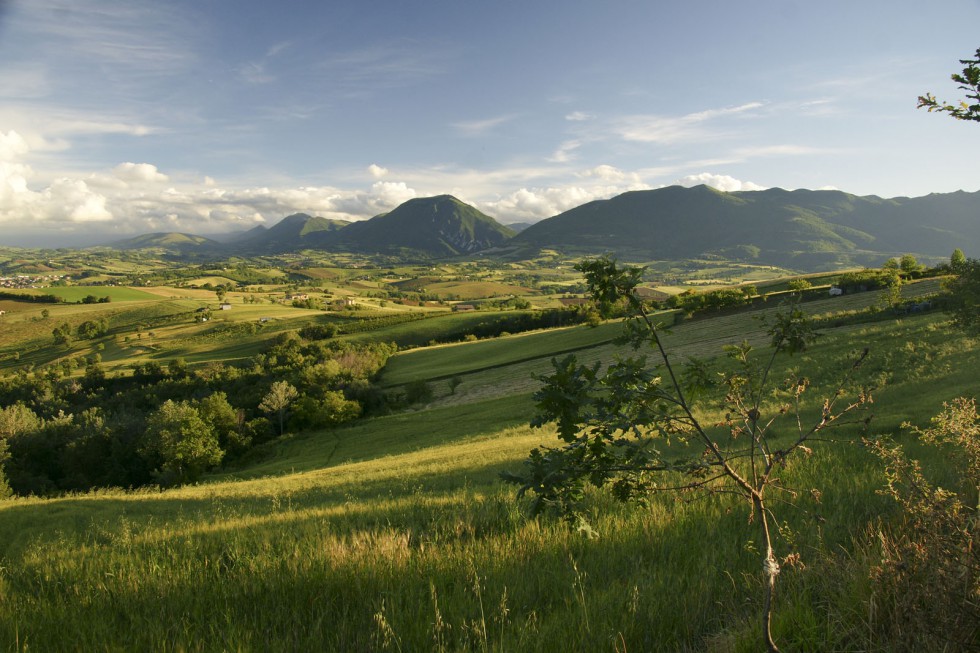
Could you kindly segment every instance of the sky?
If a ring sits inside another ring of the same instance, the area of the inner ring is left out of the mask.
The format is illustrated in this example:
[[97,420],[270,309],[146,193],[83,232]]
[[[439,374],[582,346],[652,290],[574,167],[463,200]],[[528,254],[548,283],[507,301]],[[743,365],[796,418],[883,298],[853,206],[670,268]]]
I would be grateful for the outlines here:
[[180,231],[212,236],[274,223],[295,212],[349,220],[368,219],[415,197],[451,194],[505,223],[538,221],[587,202],[634,190],[705,183],[724,191],[831,187],[858,195],[895,197],[980,189],[980,126],[916,109],[916,98],[927,91],[949,101],[963,97],[949,78],[980,45],[980,1],[776,0],[448,0],[278,0],[0,0],[0,246],[82,246],[149,232]]

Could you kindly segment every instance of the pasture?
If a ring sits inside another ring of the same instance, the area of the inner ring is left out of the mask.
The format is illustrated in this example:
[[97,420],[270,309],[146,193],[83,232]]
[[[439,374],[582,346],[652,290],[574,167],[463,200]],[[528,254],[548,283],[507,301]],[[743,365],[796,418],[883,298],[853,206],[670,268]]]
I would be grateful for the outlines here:
[[[78,650],[244,651],[257,650],[396,651],[758,651],[757,617],[762,590],[747,509],[725,494],[702,498],[658,492],[643,506],[619,506],[606,492],[590,491],[583,522],[531,516],[499,472],[520,470],[530,448],[557,442],[553,428],[530,429],[536,375],[549,372],[551,357],[574,351],[581,362],[604,364],[629,351],[612,342],[621,326],[612,322],[595,328],[572,327],[402,352],[390,359],[380,381],[389,390],[416,379],[433,383],[437,393],[431,405],[362,420],[340,428],[286,435],[246,467],[220,470],[199,484],[172,489],[104,490],[50,499],[24,498],[0,502],[0,641],[7,650]],[[846,390],[873,389],[875,414],[868,430],[836,430],[807,457],[793,458],[780,473],[788,492],[777,509],[781,551],[799,551],[804,565],[784,567],[777,596],[774,635],[786,651],[890,649],[875,631],[876,594],[868,572],[880,555],[874,532],[897,513],[881,492],[886,477],[860,437],[890,433],[922,457],[927,470],[949,488],[957,485],[937,451],[917,445],[901,424],[926,425],[946,399],[975,392],[980,343],[953,330],[942,314],[878,315],[872,320],[835,320],[867,308],[875,293],[812,301],[804,307],[826,327],[816,346],[799,356],[778,358],[779,377],[806,375],[812,384],[803,415],[814,416],[856,350],[871,350],[859,379]],[[222,321],[197,325],[186,320],[200,301],[155,299],[144,303],[52,306],[52,319],[77,320],[110,310],[113,332],[102,358],[113,365],[143,357],[181,356],[199,362],[248,355],[274,333],[323,320],[322,313],[269,305],[236,305]],[[663,336],[674,361],[697,355],[718,371],[729,364],[721,348],[745,340],[763,349],[773,307],[682,321]],[[487,318],[488,313],[442,315],[343,337],[426,341]],[[23,330],[0,336],[0,359],[22,343],[50,340],[50,329],[31,341],[34,313],[13,320]],[[721,421],[720,397],[712,395],[700,407],[703,419]],[[276,312],[273,320],[248,333],[257,318]],[[925,285],[908,287],[910,297],[935,289]],[[463,382],[451,393],[446,381],[457,375]],[[31,353],[42,364],[46,348]]]

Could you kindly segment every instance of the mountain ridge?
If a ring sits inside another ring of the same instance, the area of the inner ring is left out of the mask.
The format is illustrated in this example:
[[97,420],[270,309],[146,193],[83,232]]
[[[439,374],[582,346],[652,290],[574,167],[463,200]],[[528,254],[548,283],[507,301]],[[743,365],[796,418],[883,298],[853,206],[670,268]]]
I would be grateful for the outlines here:
[[187,255],[275,254],[306,250],[429,259],[476,254],[508,260],[535,256],[543,250],[557,250],[573,256],[611,253],[625,260],[674,260],[712,257],[812,271],[844,266],[880,264],[885,258],[906,253],[936,258],[945,257],[956,247],[972,253],[980,251],[980,192],[935,193],[921,197],[882,198],[874,195],[860,196],[841,191],[807,189],[724,192],[703,185],[690,188],[678,186],[628,192],[606,199],[594,200],[528,226],[518,233],[451,195],[415,198],[368,220],[349,222],[293,213],[270,227],[258,226],[246,232],[217,240],[181,233],[147,234],[113,244],[119,248],[159,247]]

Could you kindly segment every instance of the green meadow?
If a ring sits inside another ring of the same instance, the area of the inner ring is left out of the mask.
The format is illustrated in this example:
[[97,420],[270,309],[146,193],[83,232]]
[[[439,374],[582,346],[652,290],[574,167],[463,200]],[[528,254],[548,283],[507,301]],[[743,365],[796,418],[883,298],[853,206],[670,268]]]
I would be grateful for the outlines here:
[[[0,643],[9,651],[759,651],[758,618],[762,593],[748,509],[724,494],[700,499],[663,492],[643,506],[622,506],[598,490],[588,496],[587,524],[530,516],[513,488],[499,480],[500,471],[518,471],[531,448],[556,441],[553,429],[532,429],[534,377],[550,370],[550,358],[574,351],[583,362],[608,362],[625,350],[613,342],[621,326],[611,322],[593,329],[581,326],[405,351],[391,358],[379,381],[386,389],[424,380],[436,389],[432,403],[330,429],[286,435],[251,463],[216,472],[199,484],[170,489],[100,490],[54,498],[18,498],[0,502]],[[778,588],[774,628],[776,640],[787,651],[888,651],[896,644],[880,635],[879,621],[891,617],[880,604],[868,572],[880,557],[876,534],[898,513],[881,491],[886,479],[860,437],[891,433],[914,449],[937,477],[954,487],[936,452],[916,445],[902,423],[926,425],[945,400],[975,393],[979,343],[954,331],[942,313],[902,316],[865,314],[873,294],[818,300],[805,307],[824,326],[820,342],[803,356],[779,358],[779,373],[808,376],[813,383],[804,415],[814,415],[854,351],[871,350],[860,381],[875,388],[874,416],[867,431],[841,430],[781,471],[788,493],[776,509],[782,551],[799,551],[803,565],[786,566]],[[39,305],[12,321],[0,340],[0,363],[51,362],[50,325],[112,311],[103,360],[112,365],[179,356],[195,363],[252,356],[270,336],[324,319],[292,307],[235,305],[228,315],[202,325],[190,320],[200,300],[160,300],[145,303],[56,306],[42,323]],[[672,356],[707,358],[716,369],[726,365],[721,347],[745,340],[764,348],[765,324],[757,319],[778,309],[773,307],[679,322],[664,337]],[[421,345],[488,318],[479,313],[438,316],[344,336]],[[721,420],[718,397],[703,403],[703,418]],[[909,287],[910,296],[933,291],[935,286]]]

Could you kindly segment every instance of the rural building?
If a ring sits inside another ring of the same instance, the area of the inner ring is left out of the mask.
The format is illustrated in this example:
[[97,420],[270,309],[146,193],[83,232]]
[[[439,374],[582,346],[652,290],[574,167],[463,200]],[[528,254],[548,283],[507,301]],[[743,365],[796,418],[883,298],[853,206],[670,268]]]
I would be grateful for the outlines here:
[[304,293],[298,293],[296,294],[286,294],[285,299],[288,300],[292,300],[305,301],[309,299],[309,295]]
[[230,303],[223,303],[219,305],[219,309],[222,310],[231,310],[232,306]]
[[844,294],[843,290],[840,288],[836,286],[831,286],[829,290],[829,295],[832,296],[839,296]]
[[475,311],[476,307],[471,304],[456,304],[451,308],[455,312],[462,312]]

